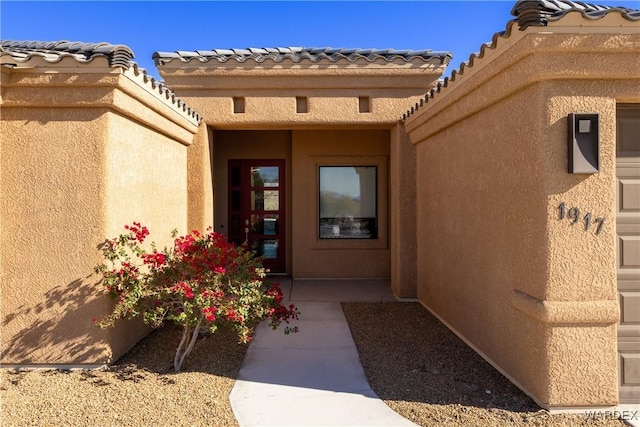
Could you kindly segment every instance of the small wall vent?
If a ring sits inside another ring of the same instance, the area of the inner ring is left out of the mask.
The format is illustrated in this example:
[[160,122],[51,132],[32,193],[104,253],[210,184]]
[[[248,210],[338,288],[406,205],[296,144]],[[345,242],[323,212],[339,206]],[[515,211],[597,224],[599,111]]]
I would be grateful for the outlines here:
[[245,98],[243,97],[233,97],[233,112],[236,113],[245,113]]
[[308,113],[308,101],[307,97],[296,97],[296,112],[299,113]]
[[357,99],[359,99],[359,113],[366,113],[370,112],[370,98],[367,96],[361,96]]

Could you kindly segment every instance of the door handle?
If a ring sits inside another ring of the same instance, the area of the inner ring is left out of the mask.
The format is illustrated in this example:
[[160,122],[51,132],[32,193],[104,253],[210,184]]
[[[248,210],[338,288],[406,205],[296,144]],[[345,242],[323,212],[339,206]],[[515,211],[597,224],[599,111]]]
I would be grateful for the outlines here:
[[245,242],[249,242],[248,241],[249,228],[247,227],[245,227]]

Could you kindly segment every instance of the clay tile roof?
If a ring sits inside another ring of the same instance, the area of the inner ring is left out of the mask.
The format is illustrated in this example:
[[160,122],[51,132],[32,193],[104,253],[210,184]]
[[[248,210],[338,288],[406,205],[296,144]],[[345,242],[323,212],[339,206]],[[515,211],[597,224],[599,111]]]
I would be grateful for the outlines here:
[[334,63],[343,60],[353,62],[362,59],[371,62],[380,59],[390,62],[400,58],[406,62],[421,60],[426,63],[436,63],[440,65],[447,65],[452,55],[448,52],[437,52],[430,50],[422,50],[418,51],[408,50],[378,49],[352,49],[323,47],[323,48],[288,47],[263,48],[250,47],[243,49],[219,49],[192,51],[155,52],[153,56],[156,66],[162,66],[173,60],[178,59],[185,63],[194,60],[204,63],[211,61],[222,63],[233,60],[239,63],[251,60],[259,63],[269,60],[278,63],[286,61],[297,63],[306,60],[313,62],[327,61]]
[[582,13],[583,17],[590,19],[598,19],[613,11],[620,12],[624,18],[634,21],[640,20],[640,10],[635,10],[622,7],[614,7],[604,6],[577,1],[563,0],[519,0],[512,9],[511,14],[516,17],[520,29],[523,30],[529,26],[546,26],[549,21],[553,21],[561,19],[567,13],[573,11],[577,11]]
[[640,10],[631,9],[623,7],[611,7],[566,0],[518,0],[512,9],[511,14],[517,18],[508,22],[505,31],[494,33],[492,41],[482,45],[479,52],[471,54],[468,60],[460,65],[459,69],[452,71],[451,76],[447,77],[402,115],[401,121],[405,120],[414,114],[460,76],[464,74],[465,70],[474,66],[475,62],[482,59],[488,49],[495,49],[499,39],[505,39],[510,37],[516,26],[522,31],[531,26],[546,26],[548,22],[559,20],[570,12],[580,12],[584,19],[596,20],[603,17],[610,13],[618,13],[624,18],[630,21],[640,21]]
[[[34,41],[14,41],[6,40],[0,42],[0,57],[9,56],[12,62],[25,63],[34,58],[41,58],[50,63],[56,63],[68,57],[72,57],[81,64],[87,64],[97,57],[106,57],[109,62],[109,66],[113,68],[118,67],[122,68],[124,74],[139,80],[147,90],[166,104],[171,106],[180,113],[198,124],[202,122],[202,117],[181,99],[163,83],[148,75],[146,70],[130,60],[134,57],[133,51],[125,45],[114,45],[107,43],[90,43],[59,41],[48,42]],[[175,57],[179,58],[180,54],[174,53]]]
[[33,57],[42,57],[48,62],[55,62],[59,61],[65,57],[72,57],[79,62],[86,63],[91,61],[98,56],[107,58],[111,67],[116,67],[129,68],[132,59],[134,55],[131,49],[124,45],[113,45],[105,42],[97,43],[91,43],[60,41],[45,42],[39,41],[16,41],[6,40],[0,42],[0,53],[6,53],[12,56],[21,62],[27,61]]

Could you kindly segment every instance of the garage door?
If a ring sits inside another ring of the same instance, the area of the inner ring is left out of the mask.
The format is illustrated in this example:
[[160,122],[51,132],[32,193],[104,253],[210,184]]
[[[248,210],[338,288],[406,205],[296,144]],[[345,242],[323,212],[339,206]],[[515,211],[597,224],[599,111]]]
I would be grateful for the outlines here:
[[621,315],[618,332],[619,372],[619,394],[621,403],[636,403],[640,401],[640,104],[634,105],[620,105],[617,112],[617,164],[616,168],[617,180],[617,278]]

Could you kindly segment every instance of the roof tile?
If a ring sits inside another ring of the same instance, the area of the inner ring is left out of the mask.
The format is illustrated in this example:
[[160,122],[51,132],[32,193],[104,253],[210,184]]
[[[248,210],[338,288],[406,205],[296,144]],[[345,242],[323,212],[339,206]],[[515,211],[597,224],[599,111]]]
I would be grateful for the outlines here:
[[523,30],[529,26],[546,26],[549,21],[555,21],[560,19],[569,12],[574,11],[581,12],[585,18],[594,19],[598,19],[613,11],[619,12],[627,19],[635,21],[640,19],[640,10],[636,10],[623,7],[613,7],[568,0],[519,0],[512,9],[511,14],[516,17],[520,29]]
[[472,67],[477,59],[483,59],[486,49],[495,49],[499,39],[509,37],[516,26],[522,31],[531,26],[546,26],[549,21],[557,21],[570,12],[581,12],[584,19],[599,19],[610,13],[618,13],[624,18],[630,21],[640,21],[640,10],[629,9],[622,7],[609,7],[567,0],[518,0],[511,12],[517,19],[508,22],[505,30],[494,34],[491,42],[481,45],[480,52],[470,55],[468,60],[460,65],[459,69],[453,71],[450,77],[445,78],[422,99],[403,114],[401,120],[405,120],[414,114],[425,104],[448,86],[449,82],[455,81],[458,75],[464,74],[465,69]]
[[[61,41],[42,42],[40,41],[16,41],[6,40],[0,42],[0,52],[4,52],[27,60],[32,56],[39,56],[43,57],[50,62],[55,62],[61,59],[62,57],[71,55],[79,62],[89,62],[99,56],[108,58],[110,67],[116,67],[129,68],[132,59],[134,55],[131,49],[124,45],[113,45],[105,42],[99,43],[92,43]],[[20,54],[26,54],[26,57],[19,55]]]
[[[185,116],[197,124],[201,123],[202,117],[182,100],[176,96],[174,92],[167,88],[165,84],[148,75],[146,70],[130,60],[134,55],[129,47],[122,45],[114,45],[107,43],[90,43],[59,41],[50,42],[30,41],[7,41],[0,41],[0,57],[9,56],[10,62],[25,63],[35,58],[42,58],[49,63],[56,63],[67,57],[73,57],[79,64],[88,64],[96,57],[108,57],[110,67],[119,67],[123,69],[123,73],[140,80],[147,88],[151,92]],[[181,54],[174,52],[165,52],[166,57],[182,58]],[[187,54],[200,55],[195,52],[187,52]]]
[[316,63],[322,61],[334,62],[343,61],[354,62],[361,59],[371,62],[380,59],[390,62],[400,58],[406,62],[418,60],[428,63],[436,63],[440,65],[447,65],[452,55],[448,52],[438,52],[430,50],[420,50],[416,51],[410,50],[374,49],[315,47],[311,48],[299,47],[286,47],[264,48],[249,47],[242,49],[219,49],[191,51],[161,52],[155,52],[153,56],[156,66],[160,67],[175,59],[179,59],[183,62],[188,62],[194,58],[202,62],[224,63],[233,59],[239,63],[251,60],[260,63],[269,60],[278,63],[289,61],[296,63],[306,60]]

